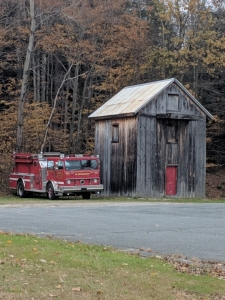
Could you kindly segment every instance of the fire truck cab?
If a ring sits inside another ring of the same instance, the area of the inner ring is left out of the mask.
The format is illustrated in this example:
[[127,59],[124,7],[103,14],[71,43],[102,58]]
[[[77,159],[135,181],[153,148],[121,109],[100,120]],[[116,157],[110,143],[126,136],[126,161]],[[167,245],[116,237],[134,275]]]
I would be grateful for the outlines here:
[[13,171],[9,177],[9,188],[15,191],[19,197],[24,197],[30,193],[46,193],[47,197],[52,200],[58,197],[73,195],[82,195],[83,199],[90,199],[92,193],[100,193],[103,189],[103,186],[100,182],[100,165],[98,156],[81,154],[75,155],[65,155],[57,152],[50,152],[48,153],[43,153],[34,155],[27,153],[14,153],[12,156],[14,163]]

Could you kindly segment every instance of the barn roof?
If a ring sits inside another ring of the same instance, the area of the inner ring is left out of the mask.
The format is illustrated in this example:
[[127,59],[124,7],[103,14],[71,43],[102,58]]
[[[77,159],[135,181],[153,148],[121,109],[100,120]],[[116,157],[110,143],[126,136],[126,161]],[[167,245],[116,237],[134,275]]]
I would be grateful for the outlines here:
[[211,120],[214,117],[201,105],[199,101],[198,102],[176,78],[172,78],[170,79],[164,80],[137,85],[125,87],[119,92],[104,104],[89,116],[91,118],[98,118],[115,117],[119,115],[130,115],[128,116],[134,115],[159,94],[170,85],[175,82],[195,103]]

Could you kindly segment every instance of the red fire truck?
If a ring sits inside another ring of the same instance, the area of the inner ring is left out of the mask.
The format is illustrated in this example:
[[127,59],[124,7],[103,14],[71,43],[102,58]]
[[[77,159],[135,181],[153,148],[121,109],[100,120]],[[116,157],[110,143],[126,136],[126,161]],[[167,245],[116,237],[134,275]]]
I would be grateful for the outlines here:
[[100,192],[103,190],[103,186],[100,182],[100,165],[98,156],[86,155],[65,155],[60,153],[53,152],[49,153],[43,153],[34,155],[27,153],[15,153],[12,155],[14,162],[13,172],[9,175],[9,188],[15,191],[19,197],[24,197],[30,193],[46,193],[47,197],[52,200],[58,197],[68,195],[82,195],[83,199],[90,199],[91,194]]

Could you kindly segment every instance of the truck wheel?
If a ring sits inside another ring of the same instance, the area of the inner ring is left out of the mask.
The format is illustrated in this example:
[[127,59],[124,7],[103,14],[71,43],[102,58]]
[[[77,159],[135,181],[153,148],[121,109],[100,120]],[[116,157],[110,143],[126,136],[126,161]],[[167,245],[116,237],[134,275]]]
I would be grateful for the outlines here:
[[19,181],[17,184],[17,195],[22,198],[24,198],[26,194],[25,192],[24,185],[22,181]]
[[91,193],[89,192],[84,192],[86,193],[82,193],[83,200],[84,199],[90,199],[91,195]]
[[48,199],[53,200],[57,197],[55,197],[54,189],[52,183],[49,183],[47,186],[47,195]]

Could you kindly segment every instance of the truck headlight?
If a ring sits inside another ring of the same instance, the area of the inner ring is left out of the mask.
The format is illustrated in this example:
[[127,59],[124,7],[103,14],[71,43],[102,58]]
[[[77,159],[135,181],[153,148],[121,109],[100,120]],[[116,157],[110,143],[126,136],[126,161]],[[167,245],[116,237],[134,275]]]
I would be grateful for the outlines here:
[[96,178],[94,179],[92,179],[92,183],[96,184],[100,181]]
[[67,178],[66,183],[69,184],[73,183],[73,180],[68,179]]

